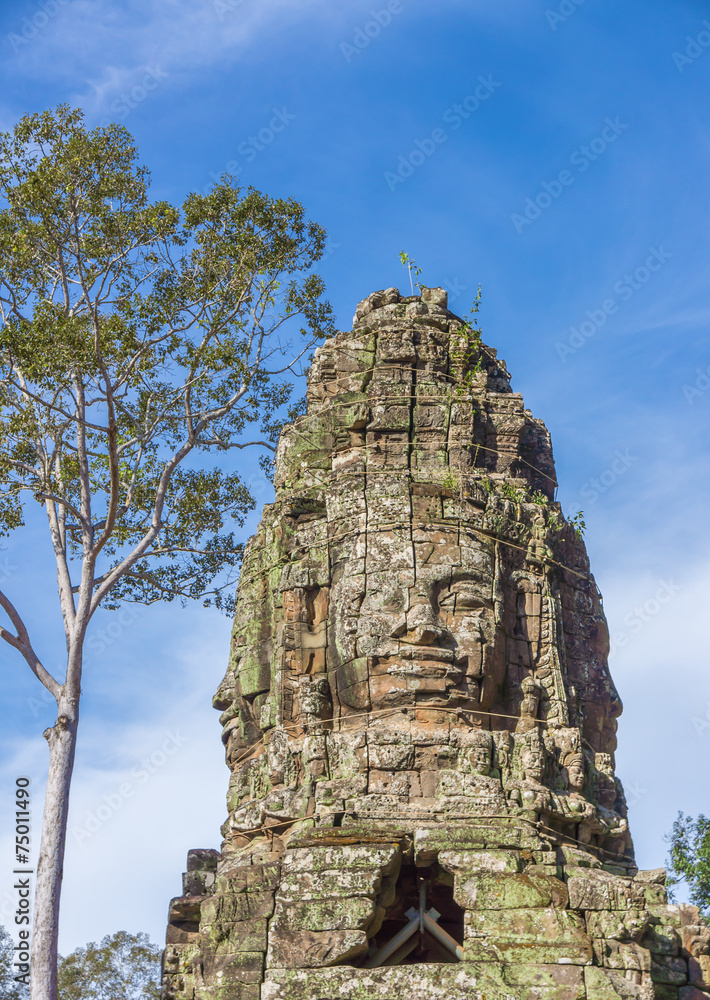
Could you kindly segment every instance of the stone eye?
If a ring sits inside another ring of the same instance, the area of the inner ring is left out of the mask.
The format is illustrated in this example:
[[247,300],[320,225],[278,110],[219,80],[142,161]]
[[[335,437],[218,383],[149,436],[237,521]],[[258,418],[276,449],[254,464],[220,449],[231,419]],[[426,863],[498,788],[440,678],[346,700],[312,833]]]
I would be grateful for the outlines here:
[[480,607],[481,603],[479,599],[473,594],[464,592],[457,595],[457,600],[456,602],[457,610],[465,610],[469,609],[471,610]]
[[463,589],[458,591],[454,591],[441,598],[439,602],[441,606],[451,610],[455,609],[456,613],[480,609],[482,606],[482,602],[480,598],[474,591]]

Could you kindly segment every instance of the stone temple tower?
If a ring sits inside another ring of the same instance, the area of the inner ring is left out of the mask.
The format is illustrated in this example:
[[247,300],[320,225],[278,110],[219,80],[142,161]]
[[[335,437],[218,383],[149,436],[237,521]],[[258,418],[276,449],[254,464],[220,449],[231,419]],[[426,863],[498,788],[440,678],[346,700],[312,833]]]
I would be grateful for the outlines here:
[[505,363],[450,311],[441,288],[406,297],[391,287],[359,303],[352,331],[338,334],[318,348],[309,376],[306,413],[283,431],[278,451],[275,502],[267,506],[243,561],[229,667],[216,695],[230,775],[222,849],[190,851],[182,896],[171,902],[164,965],[164,1000],[710,1000],[710,933],[694,907],[667,905],[663,870],[638,872],[628,829],[623,791],[613,769],[620,701],[607,668],[608,632],[583,543],[554,500],[556,481],[549,433],[511,389]]

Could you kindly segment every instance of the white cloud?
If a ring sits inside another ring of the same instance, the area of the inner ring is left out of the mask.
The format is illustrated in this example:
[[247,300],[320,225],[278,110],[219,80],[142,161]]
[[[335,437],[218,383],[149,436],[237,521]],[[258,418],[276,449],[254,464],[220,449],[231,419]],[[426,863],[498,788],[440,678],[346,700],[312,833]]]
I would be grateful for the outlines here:
[[[706,634],[710,588],[710,542],[704,529],[710,471],[708,455],[701,450],[702,432],[696,415],[685,403],[678,389],[646,403],[621,384],[618,399],[612,396],[590,354],[589,365],[576,371],[573,381],[598,380],[598,394],[589,393],[590,409],[578,412],[570,428],[566,399],[549,398],[555,440],[555,423],[566,430],[565,463],[574,463],[574,469],[559,468],[564,510],[584,509],[591,566],[601,591],[613,643],[610,670],[626,707],[620,721],[617,768],[629,798],[631,830],[641,867],[661,867],[668,853],[664,838],[679,811],[692,814],[708,811],[710,746],[710,726],[704,727],[710,704],[710,671]],[[617,450],[629,452],[635,460],[617,476],[608,476]],[[589,502],[595,480],[602,488],[595,502]]]
[[[109,665],[108,659],[97,662],[85,696],[94,701],[85,705],[70,801],[69,828],[61,908],[60,949],[63,953],[121,929],[147,931],[157,943],[163,944],[169,899],[181,893],[181,877],[188,848],[220,846],[220,826],[226,817],[226,795],[229,773],[225,764],[217,713],[211,707],[211,697],[228,658],[227,622],[205,628],[206,613],[173,610],[177,615],[191,614],[194,630],[171,643],[164,640],[170,608],[141,620],[134,632],[122,636],[105,656],[123,657],[128,669],[120,691],[115,691],[116,709],[111,706],[110,675],[102,677],[101,668]],[[0,794],[10,802],[16,776],[31,776],[33,851],[38,851],[48,750],[37,723],[37,732],[28,739],[15,741],[0,770]],[[0,923],[11,926],[12,881],[4,868],[0,885]],[[0,856],[13,857],[12,810],[3,810]],[[129,695],[131,706],[126,710],[121,701]],[[143,643],[142,656],[133,651]],[[145,682],[133,673],[142,670]]]
[[710,559],[685,571],[681,552],[671,578],[661,579],[655,572],[606,572],[603,587],[611,634],[623,638],[610,659],[610,668],[625,705],[620,727],[617,766],[629,794],[631,831],[637,846],[637,860],[642,867],[658,867],[664,864],[667,849],[663,840],[678,811],[694,814],[708,810],[708,762],[710,758],[710,726],[699,725],[695,720],[710,720],[710,673],[706,639],[708,594],[710,590]]
[[169,899],[182,893],[180,880],[188,849],[198,847],[220,848],[219,827],[226,817],[225,799],[228,777],[216,716],[205,703],[174,706],[174,712],[151,725],[135,727],[127,735],[134,761],[128,767],[85,770],[79,774],[73,791],[62,915],[62,947],[65,952],[84,942],[121,929],[148,931],[157,943],[163,944]]
[[[116,111],[113,105],[140,86],[148,70],[157,71],[161,84],[179,88],[193,81],[200,71],[225,60],[258,60],[281,45],[292,46],[297,28],[306,26],[336,50],[340,43],[350,41],[352,33],[373,17],[371,0],[345,0],[335,5],[326,0],[129,0],[120,6],[107,0],[60,0],[53,17],[42,18],[41,26],[25,39],[22,33],[27,17],[9,25],[8,35],[18,70],[33,78],[57,83],[70,94],[69,101],[84,107],[88,114],[100,117]],[[470,3],[464,5],[467,18],[491,24],[505,23],[522,30],[521,15],[536,12],[532,0],[524,5],[518,0],[491,6],[481,3],[472,11]],[[461,0],[442,0],[441,6],[457,7]]]
[[[348,21],[353,4],[339,4],[335,12],[325,0],[203,0],[197,3],[186,0],[149,0],[145,3],[134,1],[118,6],[106,0],[65,0],[55,15],[15,48],[18,69],[30,77],[58,82],[73,92],[71,100],[84,106],[88,113],[98,115],[109,113],[112,102],[139,86],[149,70],[157,71],[159,81],[169,80],[171,86],[182,84],[204,68],[228,58],[244,57],[248,48],[264,53],[255,44],[261,41],[274,45],[294,22],[318,17],[328,23],[338,20]],[[8,37],[22,31],[23,23],[19,18],[14,33],[11,27]]]

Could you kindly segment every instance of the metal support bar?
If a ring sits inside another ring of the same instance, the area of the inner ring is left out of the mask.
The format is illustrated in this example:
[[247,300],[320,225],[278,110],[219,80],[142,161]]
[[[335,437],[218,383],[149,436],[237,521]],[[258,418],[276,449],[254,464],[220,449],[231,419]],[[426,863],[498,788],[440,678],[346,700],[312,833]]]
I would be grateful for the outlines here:
[[[459,961],[463,961],[463,948],[444,930],[436,922],[441,915],[435,908],[425,909],[426,903],[426,883],[421,881],[419,891],[419,909],[411,908],[404,915],[409,918],[409,923],[401,930],[385,945],[366,961],[364,968],[376,968],[381,966],[404,946],[418,930],[422,941],[425,930],[450,952],[454,954]],[[416,945],[413,945],[397,956],[394,964],[398,964]]]
[[375,968],[380,966],[388,958],[415,933],[420,929],[420,911],[411,908],[405,915],[410,918],[409,923],[401,930],[385,945],[376,952],[364,965],[365,968]]
[[424,928],[462,962],[464,957],[463,948],[453,938],[430,917],[428,913],[424,912],[423,917]]
[[412,935],[408,941],[403,945],[383,963],[383,967],[392,967],[401,964],[419,945],[419,939],[418,935]]

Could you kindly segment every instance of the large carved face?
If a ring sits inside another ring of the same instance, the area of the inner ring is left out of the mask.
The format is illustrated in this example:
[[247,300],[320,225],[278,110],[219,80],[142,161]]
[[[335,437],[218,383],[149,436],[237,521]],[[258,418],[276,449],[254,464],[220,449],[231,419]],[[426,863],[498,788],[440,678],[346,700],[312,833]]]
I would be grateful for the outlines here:
[[490,708],[506,671],[502,632],[495,627],[492,593],[495,567],[490,543],[473,529],[421,521],[411,510],[408,482],[389,490],[385,512],[380,514],[382,495],[366,497],[371,516],[359,516],[348,533],[340,533],[341,520],[330,512],[293,532],[292,524],[276,521],[274,534],[292,538],[278,593],[281,607],[270,612],[276,625],[269,621],[269,603],[275,599],[265,589],[255,592],[261,574],[245,575],[239,598],[241,628],[236,630],[232,666],[214,702],[223,712],[224,739],[229,748],[233,730],[236,742],[255,740],[254,732],[282,721],[309,725],[337,714],[416,706]]
[[332,587],[330,622],[335,638],[335,654],[342,662],[334,664],[338,677],[338,697],[346,706],[376,710],[393,705],[479,703],[482,681],[494,655],[495,633],[491,594],[492,560],[485,543],[471,536],[462,544],[457,531],[408,525],[374,537],[368,532],[364,575],[348,572],[355,562],[342,566],[339,582]]

